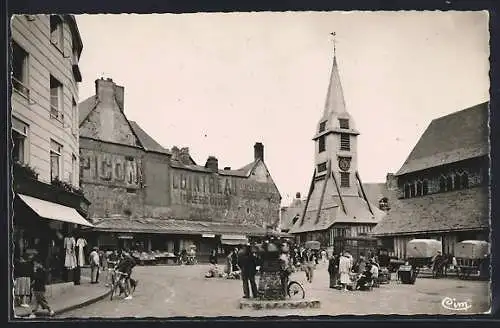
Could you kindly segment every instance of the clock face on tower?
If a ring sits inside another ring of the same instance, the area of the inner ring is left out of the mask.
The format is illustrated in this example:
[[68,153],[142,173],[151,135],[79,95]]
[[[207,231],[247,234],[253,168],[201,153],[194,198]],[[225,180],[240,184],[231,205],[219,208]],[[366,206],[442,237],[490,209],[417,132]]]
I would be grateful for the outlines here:
[[339,157],[338,161],[339,163],[339,168],[343,171],[348,171],[350,169],[350,165],[351,159],[350,157]]

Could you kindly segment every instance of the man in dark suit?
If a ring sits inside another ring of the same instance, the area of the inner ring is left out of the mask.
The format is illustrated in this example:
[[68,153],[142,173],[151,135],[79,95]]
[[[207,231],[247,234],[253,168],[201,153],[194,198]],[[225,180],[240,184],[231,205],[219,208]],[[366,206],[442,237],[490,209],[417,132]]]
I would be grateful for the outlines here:
[[249,246],[245,245],[239,250],[238,255],[238,260],[239,266],[241,270],[241,275],[243,286],[244,298],[250,298],[250,292],[249,287],[251,287],[253,299],[254,298],[258,297],[258,292],[256,282],[255,283],[256,267],[257,265],[255,257],[251,251]]

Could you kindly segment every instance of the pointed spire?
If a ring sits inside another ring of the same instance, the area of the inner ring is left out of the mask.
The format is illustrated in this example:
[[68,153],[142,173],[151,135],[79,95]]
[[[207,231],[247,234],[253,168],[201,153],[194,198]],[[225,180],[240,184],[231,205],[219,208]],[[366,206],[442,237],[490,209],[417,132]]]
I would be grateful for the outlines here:
[[334,37],[333,41],[334,45],[333,62],[328,90],[325,105],[323,116],[327,116],[331,113],[341,113],[346,111],[344,98],[343,94],[343,90],[341,84],[336,58],[336,50],[335,39],[336,33],[334,32],[330,34]]

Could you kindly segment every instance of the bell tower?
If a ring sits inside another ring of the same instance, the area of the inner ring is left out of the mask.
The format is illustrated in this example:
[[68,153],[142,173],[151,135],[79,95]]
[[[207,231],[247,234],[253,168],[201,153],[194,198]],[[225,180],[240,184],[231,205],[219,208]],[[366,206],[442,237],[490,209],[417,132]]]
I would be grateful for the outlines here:
[[299,235],[299,239],[306,238],[322,238],[322,244],[333,245],[336,236],[334,226],[338,227],[350,236],[355,236],[360,232],[370,231],[384,213],[369,202],[364,191],[362,182],[358,173],[357,139],[359,134],[354,120],[346,108],[335,51],[335,39],[331,71],[324,109],[316,127],[313,138],[314,144],[314,160],[315,164],[308,194],[301,217],[290,229],[290,233]]
[[320,182],[324,178],[328,179],[332,174],[337,186],[333,192],[335,194],[354,196],[358,196],[359,189],[357,179],[357,137],[359,133],[356,129],[355,123],[351,115],[347,112],[340,77],[335,50],[333,56],[333,61],[330,78],[324,109],[322,115],[319,119],[313,139],[315,142],[314,156],[315,160],[315,182]]

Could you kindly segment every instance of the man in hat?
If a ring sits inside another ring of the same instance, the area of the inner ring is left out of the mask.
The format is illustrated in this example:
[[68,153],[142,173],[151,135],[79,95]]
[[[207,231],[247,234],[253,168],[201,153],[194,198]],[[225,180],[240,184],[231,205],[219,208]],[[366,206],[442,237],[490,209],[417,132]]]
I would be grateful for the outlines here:
[[[254,255],[250,248],[250,245],[244,245],[239,251],[237,255],[238,259],[239,266],[241,270],[241,277],[243,285],[243,290],[244,294],[243,298],[250,298],[250,288],[251,288],[253,298],[258,297],[258,292],[256,283],[255,279],[257,263],[256,264],[257,260]],[[249,289],[249,284],[251,285]]]

